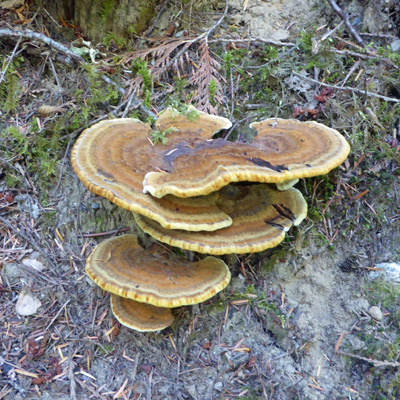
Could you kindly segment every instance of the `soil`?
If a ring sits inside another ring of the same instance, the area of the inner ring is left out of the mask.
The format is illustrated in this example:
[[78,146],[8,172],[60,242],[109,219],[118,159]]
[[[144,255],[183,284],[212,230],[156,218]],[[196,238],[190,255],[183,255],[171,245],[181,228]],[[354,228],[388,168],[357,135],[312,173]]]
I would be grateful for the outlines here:
[[[86,276],[84,270],[85,259],[97,243],[108,236],[84,237],[88,233],[125,229],[138,235],[143,245],[148,246],[152,241],[138,229],[130,213],[91,193],[84,187],[71,169],[68,152],[59,188],[48,193],[46,202],[40,200],[42,187],[26,182],[3,218],[17,212],[20,224],[13,229],[2,223],[0,229],[3,256],[1,275],[0,335],[2,348],[0,358],[0,397],[7,400],[38,399],[180,399],[209,400],[237,398],[246,399],[367,399],[396,397],[374,397],[378,388],[390,386],[396,378],[397,367],[383,360],[380,366],[370,362],[361,355],[368,345],[364,335],[379,336],[388,320],[388,309],[369,295],[368,270],[378,262],[400,262],[399,167],[395,160],[366,158],[377,172],[373,181],[368,184],[368,206],[354,194],[348,195],[342,185],[331,191],[330,215],[315,221],[310,219],[289,233],[287,239],[277,248],[245,257],[223,256],[232,271],[232,281],[224,291],[205,303],[174,310],[176,320],[172,327],[156,333],[138,333],[119,325],[110,311],[108,294],[99,289]],[[252,37],[295,41],[301,28],[339,22],[329,6],[315,1],[253,0],[233,0],[226,24],[237,24]],[[363,29],[388,32],[390,22],[384,1],[371,4],[352,2],[345,11],[360,19]],[[37,314],[25,318],[16,314],[15,304],[22,289],[31,293],[43,303]],[[348,162],[332,176],[335,185],[357,175],[360,156],[351,155]],[[367,229],[360,227],[363,216],[370,221],[380,203],[385,204],[384,217]],[[367,312],[371,306],[381,307],[385,313],[382,321],[373,320]],[[296,185],[310,199],[313,195],[309,181]],[[346,232],[341,227],[343,218],[354,223]],[[387,337],[385,343],[393,343],[399,328],[393,327],[393,337]],[[393,175],[392,179],[379,174],[382,169]],[[1,191],[7,190],[6,183],[0,182]],[[40,267],[32,267],[32,260],[38,261]],[[16,231],[26,232],[27,240]],[[23,259],[31,259],[31,264],[22,263]]]

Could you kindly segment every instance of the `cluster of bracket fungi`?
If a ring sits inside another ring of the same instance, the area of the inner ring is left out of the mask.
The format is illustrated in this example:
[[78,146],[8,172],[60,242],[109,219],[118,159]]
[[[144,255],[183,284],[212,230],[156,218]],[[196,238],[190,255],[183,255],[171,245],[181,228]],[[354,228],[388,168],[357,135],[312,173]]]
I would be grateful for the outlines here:
[[[233,142],[219,138],[213,139],[215,133],[231,127],[230,120],[189,109],[185,114],[169,108],[160,115],[155,125],[158,132],[174,131],[168,138],[167,144],[155,144],[150,140],[151,126],[136,119],[120,119],[103,121],[85,130],[76,143],[72,152],[72,166],[83,184],[91,191],[132,212],[139,227],[158,241],[184,249],[211,255],[258,252],[278,245],[292,225],[298,225],[307,215],[307,205],[301,193],[292,186],[301,178],[326,174],[345,160],[350,150],[348,143],[337,131],[315,122],[300,122],[296,120],[270,119],[250,124],[257,133],[251,142],[240,140]],[[103,241],[94,250],[87,260],[86,271],[90,278],[104,290],[111,292],[111,305],[115,316],[122,324],[139,331],[157,331],[173,323],[171,308],[203,302],[225,288],[230,279],[230,270],[220,258],[208,256],[198,262],[188,262],[155,246],[145,249],[140,246],[135,235],[123,235]]]

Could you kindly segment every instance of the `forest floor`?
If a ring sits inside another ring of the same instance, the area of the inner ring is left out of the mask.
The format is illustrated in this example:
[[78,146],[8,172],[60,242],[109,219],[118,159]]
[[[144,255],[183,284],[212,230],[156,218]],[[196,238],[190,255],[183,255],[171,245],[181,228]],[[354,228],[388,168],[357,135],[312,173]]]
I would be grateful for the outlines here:
[[[100,46],[84,41],[76,26],[51,18],[45,10],[24,4],[17,10],[0,9],[0,53],[2,58],[0,80],[0,400],[37,399],[196,399],[400,399],[400,286],[396,282],[370,277],[379,262],[400,263],[400,102],[399,3],[394,1],[350,2],[345,11],[364,43],[358,42],[327,1],[234,1],[214,6],[194,1],[182,10],[176,0],[161,15],[152,39],[134,34],[129,41],[110,34]],[[138,229],[131,214],[85,189],[70,166],[70,150],[82,130],[97,121],[115,117],[133,117],[154,122],[154,115],[168,105],[181,109],[191,103],[198,108],[230,118],[233,123],[229,138],[252,135],[248,123],[270,117],[316,120],[342,132],[353,148],[345,163],[327,176],[304,179],[296,185],[310,205],[308,217],[300,226],[289,231],[283,243],[273,249],[254,254],[222,257],[232,270],[232,281],[226,289],[201,305],[176,309],[173,326],[157,333],[138,333],[120,325],[111,313],[108,295],[85,276],[85,260],[99,241],[121,232],[136,233],[145,246],[152,241]],[[17,301],[26,295],[36,309],[29,317],[17,313]],[[39,34],[13,38],[7,30],[24,28]]]

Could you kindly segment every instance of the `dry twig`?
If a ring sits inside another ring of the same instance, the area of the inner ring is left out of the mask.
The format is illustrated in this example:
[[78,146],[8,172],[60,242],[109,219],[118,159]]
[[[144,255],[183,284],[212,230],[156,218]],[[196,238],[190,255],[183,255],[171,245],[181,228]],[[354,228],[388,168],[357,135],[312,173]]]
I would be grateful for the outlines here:
[[361,47],[365,47],[365,43],[364,41],[353,27],[351,24],[347,15],[338,5],[335,0],[327,0],[331,6],[334,11],[342,18],[345,24],[349,34],[356,40],[357,44],[361,46]]
[[374,93],[369,91],[355,88],[346,86],[339,86],[327,84],[314,79],[308,77],[294,71],[293,70],[293,74],[301,78],[317,84],[326,87],[333,88],[331,89],[350,91],[356,93],[362,94],[367,96],[374,97],[390,102],[400,103],[400,99],[392,98]]
[[71,400],[77,400],[76,389],[76,384],[74,375],[74,371],[73,352],[73,348],[71,344],[69,347],[69,352],[68,359],[69,357],[68,367],[69,371],[70,389],[70,396]]
[[208,40],[211,43],[222,43],[220,42],[229,43],[252,43],[250,44],[260,43],[269,44],[278,46],[289,47],[293,47],[297,45],[294,43],[289,42],[285,42],[269,39],[258,37],[237,39],[233,38],[226,38],[220,37],[222,38]]
[[378,360],[370,358],[360,356],[352,353],[348,353],[340,351],[337,351],[337,354],[343,355],[359,359],[360,360],[365,361],[374,365],[374,367],[400,367],[400,363],[398,362],[393,362],[385,360],[383,361]]
[[0,222],[4,225],[5,225],[15,233],[19,236],[25,240],[37,251],[44,257],[45,257],[55,273],[57,273],[57,270],[55,265],[50,259],[47,253],[38,245],[30,238],[19,230],[14,226],[7,221],[6,219],[1,216],[0,217]]
[[[39,41],[46,44],[52,48],[62,53],[67,56],[66,62],[69,63],[72,59],[77,62],[83,65],[88,65],[88,63],[80,56],[72,52],[69,48],[58,42],[44,35],[27,29],[23,30],[14,30],[6,28],[4,29],[0,29],[0,37],[6,37],[15,38],[18,40],[24,39],[33,40]],[[153,117],[156,115],[144,105],[135,95],[135,103],[140,104],[140,108],[142,112],[149,116]],[[106,76],[102,74],[102,78],[105,82],[114,86],[118,89],[120,93],[125,94],[125,90],[112,80]]]
[[[0,75],[0,84],[4,79],[6,74],[9,67],[10,66],[13,59],[16,55],[17,48],[18,48],[22,39],[22,37],[20,37],[17,42],[14,48],[12,53],[9,57],[8,61],[6,65],[2,71]],[[30,26],[35,19],[38,13],[38,11],[36,11],[36,12],[31,19],[31,20],[28,25],[28,27]],[[0,31],[1,33],[1,29]]]
[[19,40],[23,39],[34,40],[39,41],[46,44],[52,48],[62,53],[68,57],[70,63],[71,59],[72,59],[80,63],[86,64],[86,62],[83,58],[76,54],[72,52],[69,48],[58,42],[48,37],[43,34],[35,32],[31,30],[26,29],[22,30],[14,30],[6,28],[0,30],[0,37],[6,37],[13,38]]

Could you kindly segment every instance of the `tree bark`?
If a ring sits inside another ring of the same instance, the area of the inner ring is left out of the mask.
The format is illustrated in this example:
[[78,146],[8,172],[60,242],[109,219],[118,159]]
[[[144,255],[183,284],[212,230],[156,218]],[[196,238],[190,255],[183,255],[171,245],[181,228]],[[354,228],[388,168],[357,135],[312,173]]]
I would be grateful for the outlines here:
[[100,41],[108,34],[112,34],[119,38],[125,38],[135,33],[141,33],[149,27],[153,19],[157,0],[55,0],[51,2],[45,2],[44,5],[51,14],[56,17],[60,16],[67,21],[72,23],[80,27],[84,35],[88,36],[89,40]]

